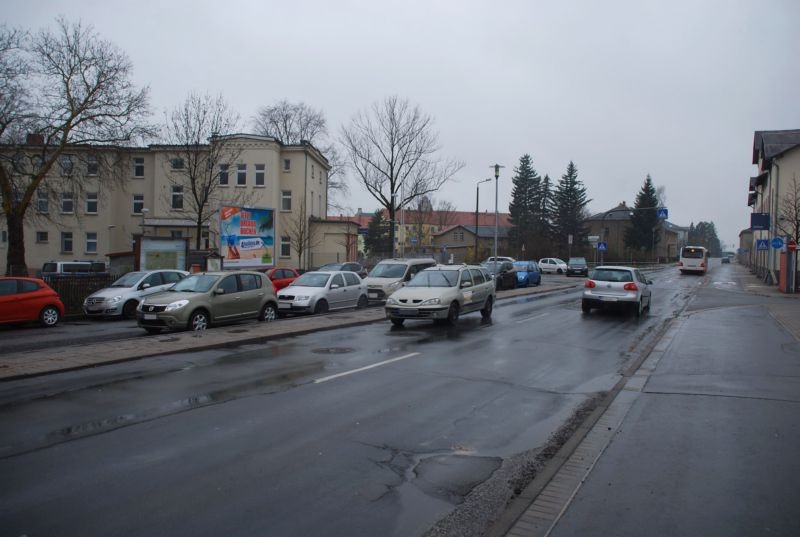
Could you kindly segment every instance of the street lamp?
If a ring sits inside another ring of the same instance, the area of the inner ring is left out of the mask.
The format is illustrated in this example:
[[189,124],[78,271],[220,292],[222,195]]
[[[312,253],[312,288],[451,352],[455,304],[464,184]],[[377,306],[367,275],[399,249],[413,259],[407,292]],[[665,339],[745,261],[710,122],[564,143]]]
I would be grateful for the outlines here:
[[475,229],[474,252],[474,262],[477,263],[479,262],[478,255],[478,237],[479,215],[479,184],[486,182],[491,181],[491,177],[477,182],[476,187],[476,199],[475,222]]
[[495,194],[495,219],[494,242],[494,246],[493,251],[494,261],[497,262],[498,227],[499,222],[498,211],[498,190],[499,174],[499,170],[505,167],[498,164],[491,166],[495,171],[495,187],[496,185]]

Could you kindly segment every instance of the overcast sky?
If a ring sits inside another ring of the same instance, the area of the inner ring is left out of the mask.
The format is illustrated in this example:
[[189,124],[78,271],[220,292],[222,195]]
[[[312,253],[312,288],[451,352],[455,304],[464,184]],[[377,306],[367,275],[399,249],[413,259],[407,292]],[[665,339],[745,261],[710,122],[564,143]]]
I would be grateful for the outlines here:
[[[59,1],[5,0],[2,21],[31,30],[52,25],[57,14],[89,24],[128,54],[135,67],[135,83],[150,86],[155,120],[182,101],[191,90],[222,94],[246,120],[260,107],[281,100],[300,101],[324,111],[334,136],[354,113],[391,94],[406,98],[435,118],[443,156],[465,161],[465,169],[437,195],[464,210],[475,211],[476,181],[492,176],[491,164],[504,165],[499,182],[499,210],[508,211],[513,171],[523,153],[531,154],[536,171],[558,180],[572,159],[587,189],[592,213],[607,210],[624,200],[632,204],[647,174],[665,190],[670,222],[680,225],[713,220],[724,245],[738,244],[738,231],[749,226],[748,178],[756,173],[751,161],[753,131],[800,128],[800,4],[797,0],[531,1],[260,1]],[[351,210],[374,211],[379,205],[358,183],[351,181]],[[494,211],[494,190],[488,183],[481,186],[481,210]]]

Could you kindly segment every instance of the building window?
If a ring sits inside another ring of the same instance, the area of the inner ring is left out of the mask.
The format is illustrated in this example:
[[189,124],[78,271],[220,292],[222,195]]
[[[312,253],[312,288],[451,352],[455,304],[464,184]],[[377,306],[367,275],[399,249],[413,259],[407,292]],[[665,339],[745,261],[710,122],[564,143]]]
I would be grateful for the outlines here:
[[464,234],[463,230],[459,231],[460,230],[457,230],[453,232],[453,240],[459,242],[463,241],[464,239]]
[[60,158],[60,167],[62,176],[71,176],[73,172],[74,164],[72,155],[62,155]]
[[324,170],[321,170],[320,173],[320,184],[322,184],[324,178],[324,174],[325,174]]
[[0,233],[0,243],[4,244],[7,243],[8,238],[7,235],[7,231],[5,230],[1,230]]
[[289,172],[290,170],[291,160],[289,159],[283,159],[283,171],[285,172]]
[[229,183],[229,174],[228,176],[229,164],[220,164],[219,169],[219,184],[222,186],[227,186]]
[[97,253],[97,232],[86,232],[86,253]]
[[62,253],[72,253],[73,249],[73,239],[72,232],[61,232],[61,249]]
[[265,186],[265,164],[255,164],[255,186]]
[[136,178],[144,178],[145,173],[144,168],[144,157],[133,157],[133,176]]
[[132,201],[132,213],[136,215],[142,214],[142,210],[144,207],[144,198],[143,194],[134,194]]
[[183,170],[184,168],[184,160],[181,158],[177,157],[170,160],[170,162],[172,170]]
[[247,164],[237,164],[237,186],[245,186],[246,184],[247,168]]
[[61,196],[61,213],[73,213],[74,211],[73,194],[70,192],[63,192]]
[[291,191],[282,191],[281,196],[281,211],[292,211],[292,195]]
[[97,176],[99,171],[99,165],[97,157],[94,155],[89,155],[87,158],[87,176]]
[[315,177],[315,166],[313,163],[311,167],[312,175],[311,173],[312,181]]
[[89,192],[90,193],[86,193],[86,214],[97,214],[98,210],[98,194]]
[[280,246],[280,257],[291,257],[291,240],[289,236],[282,236]]
[[37,190],[37,196],[36,209],[38,213],[45,214],[49,212],[49,205],[48,192],[41,190]]
[[170,230],[170,235],[172,239],[178,239],[183,238],[183,234],[182,230]]
[[183,186],[173,185],[171,189],[171,209],[183,209]]
[[47,243],[48,241],[48,232],[46,231],[37,231],[36,234],[36,242],[39,243]]

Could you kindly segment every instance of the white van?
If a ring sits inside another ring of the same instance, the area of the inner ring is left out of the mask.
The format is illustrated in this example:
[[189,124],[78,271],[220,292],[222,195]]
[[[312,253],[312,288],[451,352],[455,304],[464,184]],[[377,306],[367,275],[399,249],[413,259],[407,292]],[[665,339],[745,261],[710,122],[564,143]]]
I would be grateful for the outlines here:
[[370,302],[382,302],[395,291],[403,286],[417,273],[425,269],[436,265],[436,261],[432,258],[395,258],[381,260],[369,273],[364,280],[367,286],[368,298]]

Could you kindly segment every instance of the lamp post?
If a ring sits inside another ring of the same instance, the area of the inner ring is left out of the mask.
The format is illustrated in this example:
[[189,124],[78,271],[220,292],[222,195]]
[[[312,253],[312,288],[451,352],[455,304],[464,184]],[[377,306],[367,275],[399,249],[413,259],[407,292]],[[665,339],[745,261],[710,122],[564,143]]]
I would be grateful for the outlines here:
[[498,229],[499,222],[498,211],[498,192],[499,174],[499,170],[505,167],[498,164],[494,164],[496,165],[491,166],[495,171],[495,221],[494,240],[494,244],[493,251],[494,261],[497,262]]
[[491,178],[487,178],[477,182],[476,187],[476,199],[475,222],[475,228],[474,251],[474,262],[477,263],[479,262],[478,255],[478,237],[479,215],[479,184],[486,182],[491,181]]

